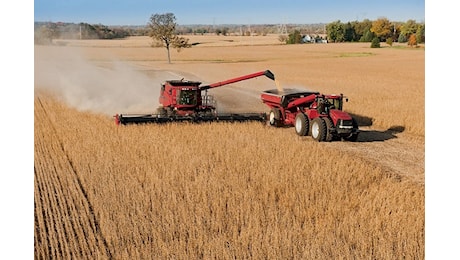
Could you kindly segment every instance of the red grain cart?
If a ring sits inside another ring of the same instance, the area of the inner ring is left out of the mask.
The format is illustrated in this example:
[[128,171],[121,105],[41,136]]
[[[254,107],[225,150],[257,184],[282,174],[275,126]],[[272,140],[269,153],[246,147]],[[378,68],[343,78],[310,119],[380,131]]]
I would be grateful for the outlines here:
[[281,91],[274,89],[261,92],[261,98],[263,103],[270,107],[268,120],[269,124],[276,127],[287,126],[294,126],[296,133],[300,136],[304,136],[311,135],[313,139],[320,142],[325,141],[339,140],[356,141],[359,133],[358,125],[355,119],[347,113],[343,111],[343,100],[348,101],[342,94],[338,95],[325,95],[318,92],[309,91],[294,89],[285,89]]

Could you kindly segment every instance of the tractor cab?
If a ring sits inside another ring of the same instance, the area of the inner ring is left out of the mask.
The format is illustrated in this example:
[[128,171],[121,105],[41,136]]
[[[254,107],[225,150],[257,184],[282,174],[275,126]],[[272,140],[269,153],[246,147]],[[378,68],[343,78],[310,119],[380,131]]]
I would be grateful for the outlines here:
[[[328,114],[330,110],[334,109],[338,110],[342,110],[343,106],[343,94],[339,94],[341,95],[321,95],[317,96],[317,97],[311,108],[316,108],[320,114]],[[347,97],[345,100],[348,101]]]

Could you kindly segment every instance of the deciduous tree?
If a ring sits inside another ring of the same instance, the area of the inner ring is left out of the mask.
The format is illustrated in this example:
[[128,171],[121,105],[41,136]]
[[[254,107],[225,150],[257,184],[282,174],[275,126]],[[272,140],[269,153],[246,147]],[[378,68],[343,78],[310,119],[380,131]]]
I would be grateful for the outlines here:
[[390,21],[386,18],[380,18],[378,19],[372,23],[372,26],[370,30],[372,32],[380,39],[380,41],[384,40],[390,37],[391,37],[393,27]]
[[302,37],[299,30],[295,30],[293,33],[289,34],[289,35],[286,41],[287,44],[298,44],[302,43]]
[[170,54],[170,47],[176,48],[178,52],[183,48],[187,48],[192,46],[188,43],[188,39],[178,36],[176,30],[177,25],[175,15],[172,13],[167,13],[163,14],[155,14],[151,16],[149,21],[148,26],[150,30],[150,37],[152,37],[154,41],[160,42],[167,50],[168,58],[168,62],[171,63]]
[[330,23],[326,26],[327,32],[327,36],[329,41],[338,42],[343,42],[344,40],[344,25],[339,20],[331,23]]
[[416,35],[417,43],[424,43],[425,41],[425,24],[420,24],[417,26]]
[[401,34],[405,36],[407,38],[409,38],[410,35],[416,33],[417,29],[417,24],[415,20],[408,20],[406,23],[401,26]]
[[417,39],[416,34],[411,34],[408,40],[408,45],[412,47],[415,46],[417,46]]

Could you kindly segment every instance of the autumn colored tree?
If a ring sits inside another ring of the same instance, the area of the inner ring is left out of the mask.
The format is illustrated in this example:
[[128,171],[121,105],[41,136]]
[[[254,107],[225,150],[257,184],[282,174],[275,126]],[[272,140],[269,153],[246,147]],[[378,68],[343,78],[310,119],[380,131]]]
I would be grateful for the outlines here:
[[148,26],[150,30],[150,37],[152,37],[154,41],[160,42],[167,50],[168,58],[168,63],[171,63],[170,54],[170,47],[176,48],[178,52],[183,48],[191,47],[191,44],[188,43],[188,39],[178,36],[176,30],[176,19],[174,13],[166,13],[164,14],[155,14],[151,16],[149,21]]
[[408,45],[412,47],[417,46],[417,39],[416,34],[411,34],[408,40]]
[[378,37],[380,41],[384,40],[392,36],[392,25],[390,21],[386,18],[379,18],[373,22],[370,31],[374,33],[376,37]]

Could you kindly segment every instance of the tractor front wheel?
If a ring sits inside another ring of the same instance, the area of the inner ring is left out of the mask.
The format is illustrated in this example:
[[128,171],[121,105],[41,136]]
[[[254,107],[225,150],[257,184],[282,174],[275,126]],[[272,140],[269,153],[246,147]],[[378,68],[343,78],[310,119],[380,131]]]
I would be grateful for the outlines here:
[[309,121],[308,117],[304,114],[300,112],[296,115],[295,122],[295,129],[296,133],[300,136],[307,136],[309,133]]
[[319,142],[325,141],[326,137],[326,131],[327,129],[325,121],[321,118],[320,117],[313,119],[311,127],[311,134],[313,139]]

